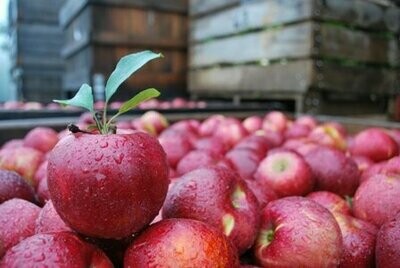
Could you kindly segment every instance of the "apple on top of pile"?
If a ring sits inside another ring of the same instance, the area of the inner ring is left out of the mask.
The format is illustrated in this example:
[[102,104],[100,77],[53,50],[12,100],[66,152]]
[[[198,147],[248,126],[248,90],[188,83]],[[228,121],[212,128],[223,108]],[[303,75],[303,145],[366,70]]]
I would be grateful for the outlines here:
[[92,88],[84,84],[73,99],[56,102],[88,109],[78,121],[59,133],[47,127],[35,127],[22,139],[12,139],[0,148],[0,267],[185,267],[400,267],[400,131],[394,129],[368,128],[354,135],[348,134],[344,126],[336,122],[319,122],[311,116],[290,118],[280,111],[267,112],[264,116],[251,116],[242,120],[233,117],[215,114],[202,121],[189,119],[170,124],[162,114],[152,110],[133,120],[115,120],[118,116],[159,95],[156,89],[144,90],[120,106],[116,115],[109,117],[106,106],[121,83],[146,63],[162,56],[149,50],[129,55],[121,59],[106,85],[106,102],[102,111],[94,110]]

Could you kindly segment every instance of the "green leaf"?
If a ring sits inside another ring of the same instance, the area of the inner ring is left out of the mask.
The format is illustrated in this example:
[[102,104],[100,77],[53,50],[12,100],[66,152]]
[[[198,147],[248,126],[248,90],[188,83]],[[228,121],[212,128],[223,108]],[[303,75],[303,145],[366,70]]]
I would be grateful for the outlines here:
[[116,68],[110,76],[106,84],[105,92],[106,94],[106,102],[108,102],[113,95],[117,90],[120,85],[129,77],[135,72],[148,62],[156,58],[162,57],[162,54],[157,54],[150,51],[145,51],[137,53],[131,54],[124,57],[118,62]]
[[122,114],[136,107],[140,103],[159,96],[160,94],[161,93],[157,90],[153,88],[149,88],[140,92],[132,98],[121,105],[118,114]]
[[92,112],[93,112],[93,98],[92,89],[89,85],[85,84],[83,84],[79,90],[73,98],[68,100],[52,100],[55,102],[64,105],[74,106],[84,108]]

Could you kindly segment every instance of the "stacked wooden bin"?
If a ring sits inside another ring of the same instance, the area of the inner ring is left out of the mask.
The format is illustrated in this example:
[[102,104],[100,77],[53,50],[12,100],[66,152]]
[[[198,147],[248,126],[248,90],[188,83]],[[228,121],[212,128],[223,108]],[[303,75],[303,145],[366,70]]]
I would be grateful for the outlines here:
[[62,44],[62,32],[59,26],[58,19],[58,12],[64,0],[11,0],[9,6],[9,19],[11,43],[11,47],[12,77],[18,89],[19,97],[27,101],[37,101],[48,102],[55,98],[61,97],[61,80],[63,69],[63,65],[60,55]]
[[374,113],[384,111],[387,107],[388,100],[398,93],[400,88],[399,77],[400,54],[398,34],[400,27],[400,11],[398,7],[366,0],[278,0],[250,1],[228,0],[221,1],[203,0],[191,0],[190,5],[189,92],[196,97],[214,97],[231,98],[235,96],[245,99],[272,99],[291,100],[295,102],[297,111],[338,114]]
[[66,40],[62,53],[66,63],[66,70],[63,80],[63,87],[65,95],[71,95],[84,83],[95,84],[104,82],[114,69],[116,64],[121,57],[127,54],[147,49],[163,53],[164,58],[152,62],[147,65],[124,84],[116,99],[129,96],[138,90],[150,87],[155,87],[161,90],[163,97],[184,94],[186,88],[187,64],[187,15],[188,9],[186,0],[145,1],[141,0],[70,0],[65,3],[60,13],[60,21],[65,33]]

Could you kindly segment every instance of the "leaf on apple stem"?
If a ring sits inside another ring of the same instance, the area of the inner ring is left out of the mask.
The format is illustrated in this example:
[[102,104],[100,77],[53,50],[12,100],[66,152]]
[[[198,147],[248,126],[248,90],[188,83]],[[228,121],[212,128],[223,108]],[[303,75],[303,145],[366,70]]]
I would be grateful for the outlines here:
[[119,108],[118,114],[122,114],[127,112],[136,107],[142,102],[146,101],[150,99],[158,97],[161,93],[159,91],[153,88],[149,88],[140,92],[132,98],[121,105],[120,110]]
[[116,68],[110,76],[106,84],[105,92],[106,94],[106,102],[108,102],[113,95],[117,90],[120,85],[129,77],[135,72],[148,62],[156,58],[162,57],[162,54],[158,54],[151,51],[145,51],[137,53],[131,54],[122,58],[117,64]]
[[84,108],[90,111],[91,112],[93,112],[93,98],[92,89],[89,85],[85,84],[83,84],[80,88],[76,95],[71,99],[67,100],[53,100],[54,102],[59,103],[66,106],[67,105],[79,107]]

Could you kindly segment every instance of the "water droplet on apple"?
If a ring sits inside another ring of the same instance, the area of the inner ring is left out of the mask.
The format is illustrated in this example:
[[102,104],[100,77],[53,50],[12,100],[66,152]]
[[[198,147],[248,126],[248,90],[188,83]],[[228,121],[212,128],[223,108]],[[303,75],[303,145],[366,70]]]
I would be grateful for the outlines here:
[[99,154],[101,155],[97,155],[95,158],[95,161],[101,161],[104,155],[103,154]]
[[113,157],[115,161],[117,164],[121,164],[124,157],[124,155],[125,154],[121,153],[117,155],[116,155]]
[[104,141],[100,142],[100,146],[101,148],[105,148],[108,147],[108,143],[109,142]]

